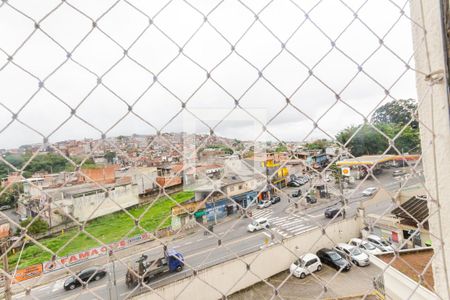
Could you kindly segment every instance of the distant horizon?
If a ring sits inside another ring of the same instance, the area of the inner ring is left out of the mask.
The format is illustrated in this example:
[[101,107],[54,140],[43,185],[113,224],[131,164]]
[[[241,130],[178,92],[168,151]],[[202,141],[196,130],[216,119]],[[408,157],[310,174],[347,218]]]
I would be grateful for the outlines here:
[[[47,145],[54,145],[74,141],[85,141],[83,140],[99,141],[103,138],[83,137],[85,138],[78,139],[74,138],[70,138],[65,140],[61,140],[54,142],[48,142]],[[134,136],[137,137],[150,137],[157,136],[157,134],[145,134],[133,133],[129,135],[122,134],[115,136],[109,136],[105,138],[105,140],[112,139],[117,139],[122,136],[129,138]],[[245,142],[267,143],[278,144],[280,141],[269,141],[271,140],[263,141],[259,141],[241,140],[241,139],[215,135],[218,138],[232,140],[236,140],[240,142]],[[39,146],[45,144],[43,143],[35,142],[37,143],[29,143],[20,145],[16,147],[11,147],[5,148],[1,147],[0,149],[8,151],[9,150],[18,149],[26,147],[30,147]],[[288,141],[281,141],[286,144],[291,143],[308,143],[314,141],[323,139],[332,142],[335,140],[325,138],[313,138],[303,141],[296,141],[292,140]],[[180,132],[162,132],[161,135],[174,134],[184,134],[193,135],[191,134],[202,136],[208,136],[208,133],[189,133],[182,131]]]

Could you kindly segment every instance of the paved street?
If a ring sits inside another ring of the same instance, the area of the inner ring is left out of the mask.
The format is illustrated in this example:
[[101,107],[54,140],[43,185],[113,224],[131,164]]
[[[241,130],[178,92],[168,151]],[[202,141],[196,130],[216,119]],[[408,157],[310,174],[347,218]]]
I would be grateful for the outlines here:
[[[164,285],[170,282],[192,274],[192,269],[201,269],[260,249],[264,244],[266,239],[272,233],[275,242],[288,238],[327,223],[331,221],[323,216],[323,204],[318,203],[319,207],[301,208],[301,212],[291,214],[285,211],[289,203],[286,195],[290,195],[295,188],[286,188],[281,196],[281,202],[261,210],[253,209],[253,218],[266,217],[271,225],[270,230],[251,233],[247,233],[247,226],[251,220],[246,218],[232,219],[225,223],[216,225],[214,229],[214,235],[204,235],[202,230],[171,243],[169,247],[177,250],[185,256],[186,266],[182,272],[164,276],[151,283],[152,288]],[[32,288],[30,296],[25,295],[18,285],[14,289],[16,294],[14,299],[31,299],[35,298],[44,299],[50,297],[54,299],[90,299],[94,298],[111,299],[123,299],[135,292],[139,292],[139,288],[134,291],[128,290],[125,284],[125,275],[128,265],[132,266],[134,262],[143,252],[139,252],[127,257],[120,262],[110,263],[105,266],[110,275],[98,282],[91,283],[86,290],[81,288],[68,292],[63,290],[63,284],[67,276],[49,284]],[[376,182],[372,180],[363,183],[350,199],[347,214],[348,218],[355,214],[360,201],[366,199],[360,196],[362,190],[369,186],[374,186]],[[389,191],[394,191],[399,188],[400,183],[392,178],[390,172],[386,172],[378,177],[380,181]],[[390,200],[368,207],[368,212],[375,213],[385,211],[391,204]],[[162,253],[162,247],[158,246],[143,251],[148,255],[150,260],[158,258]],[[408,182],[408,185],[416,183],[421,180],[419,176]],[[330,199],[329,206],[337,201]],[[220,238],[221,246],[217,245]],[[115,276],[116,285],[113,284]],[[301,189],[306,190],[306,186]]]

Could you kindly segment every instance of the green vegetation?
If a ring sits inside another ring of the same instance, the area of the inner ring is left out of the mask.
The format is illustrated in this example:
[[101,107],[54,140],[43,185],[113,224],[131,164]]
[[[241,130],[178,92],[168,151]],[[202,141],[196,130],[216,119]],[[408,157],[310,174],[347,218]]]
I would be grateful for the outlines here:
[[[56,173],[64,171],[74,171],[75,169],[73,165],[67,160],[63,156],[53,153],[49,153],[45,154],[39,154],[28,164],[23,173],[24,177],[28,178],[36,172],[41,172]],[[31,152],[26,154],[20,155],[6,154],[3,158],[12,165],[18,169],[22,168],[24,164],[28,162],[31,157]],[[14,170],[4,163],[0,161],[0,177],[5,177]],[[82,166],[84,168],[91,168],[96,166],[92,159],[88,159]],[[82,161],[81,159],[72,157],[71,159],[78,164]]]
[[330,146],[331,142],[325,139],[318,139],[310,143],[308,143],[306,144],[306,148],[309,150],[322,150],[329,146]]
[[279,143],[275,149],[275,152],[287,152],[288,150],[287,146],[285,144],[281,143]]
[[[204,149],[215,149],[219,150],[224,151],[225,154],[230,154],[230,155],[234,153],[234,150],[226,145],[219,144],[217,145],[209,145],[206,147]],[[200,153],[203,149],[201,151],[199,151]]]
[[21,222],[20,225],[21,227],[25,227],[29,225],[32,222],[32,223],[28,228],[28,233],[33,234],[37,234],[47,232],[49,227],[48,223],[41,218],[39,216],[33,223],[32,220],[34,219],[30,218],[26,219],[26,220]]
[[105,158],[107,161],[107,162],[112,164],[113,163],[115,158],[116,158],[116,152],[113,152],[109,151],[105,153]]
[[[104,243],[109,243],[121,240],[122,238],[134,236],[142,232],[142,230],[136,228],[133,220],[124,212],[120,211],[91,221],[85,226],[85,230]],[[129,213],[135,217],[140,217],[140,223],[141,227],[150,232],[160,228],[165,228],[169,226],[171,221],[170,216],[171,207],[175,205],[171,199],[164,197],[151,204],[140,207],[130,209]],[[72,229],[56,237],[41,239],[39,242],[58,254],[58,256],[64,256],[94,247],[99,246],[99,243],[77,229]],[[23,267],[43,262],[51,259],[51,255],[43,250],[38,245],[32,245],[24,249],[18,266]],[[181,192],[170,196],[178,203],[182,203],[193,197],[193,192]],[[16,264],[21,253],[17,253],[9,257],[9,261],[11,265]],[[151,205],[150,209],[146,210]],[[69,242],[67,246],[64,245]]]
[[[375,154],[381,154],[389,148],[389,142],[384,135],[390,138],[395,138],[394,145],[399,152],[415,153],[420,152],[420,138],[418,126],[416,121],[409,123],[413,116],[412,115],[416,108],[416,104],[411,100],[401,100],[389,102],[376,110],[372,118],[373,127],[367,124],[356,126],[351,126],[339,132],[336,138],[340,143],[345,144],[352,138],[347,145],[353,155],[357,156]],[[387,153],[394,154],[398,153],[395,149],[391,148]],[[361,128],[356,134],[354,133]]]
[[21,192],[22,194],[23,190],[23,185],[18,183],[11,185],[7,190],[3,192],[3,188],[0,187],[0,193],[2,193],[0,196],[0,206],[7,205],[14,206],[19,198]]

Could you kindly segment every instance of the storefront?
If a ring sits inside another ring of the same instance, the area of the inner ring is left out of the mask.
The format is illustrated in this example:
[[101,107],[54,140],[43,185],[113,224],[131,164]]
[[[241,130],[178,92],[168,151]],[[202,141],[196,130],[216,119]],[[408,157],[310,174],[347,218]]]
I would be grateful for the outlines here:
[[254,200],[257,196],[257,192],[253,191],[248,192],[233,196],[229,198],[226,198],[206,203],[205,215],[208,222],[216,222],[221,219],[230,215],[234,214],[239,211],[241,207],[245,208],[249,206]]
[[181,228],[184,228],[196,225],[196,223],[204,223],[204,215],[206,214],[205,209],[205,205],[200,202],[189,202],[174,206],[171,210],[172,216],[171,222],[171,226],[173,230],[177,230]]

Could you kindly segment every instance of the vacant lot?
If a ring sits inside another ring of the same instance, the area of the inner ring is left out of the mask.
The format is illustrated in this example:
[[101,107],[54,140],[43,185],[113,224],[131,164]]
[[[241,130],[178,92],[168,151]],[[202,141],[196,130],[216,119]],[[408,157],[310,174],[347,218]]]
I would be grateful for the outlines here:
[[[136,227],[133,219],[126,213],[121,211],[89,221],[84,230],[105,244],[120,240],[125,237],[130,237],[138,234],[143,231]],[[165,228],[170,225],[170,215],[171,207],[175,205],[174,201],[165,197],[159,199],[151,204],[128,210],[131,215],[136,218],[140,218],[140,226],[150,232],[156,229]],[[67,232],[56,237],[46,238],[39,241],[42,245],[55,252],[59,256],[64,256],[94,247],[99,246],[98,242],[86,234],[81,232],[77,229],[65,231]],[[50,260],[52,255],[36,245],[32,245],[25,248],[23,252],[9,256],[9,262],[13,267],[19,260],[19,267],[23,267]],[[170,197],[178,203],[184,202],[193,196],[193,192],[180,192]]]

